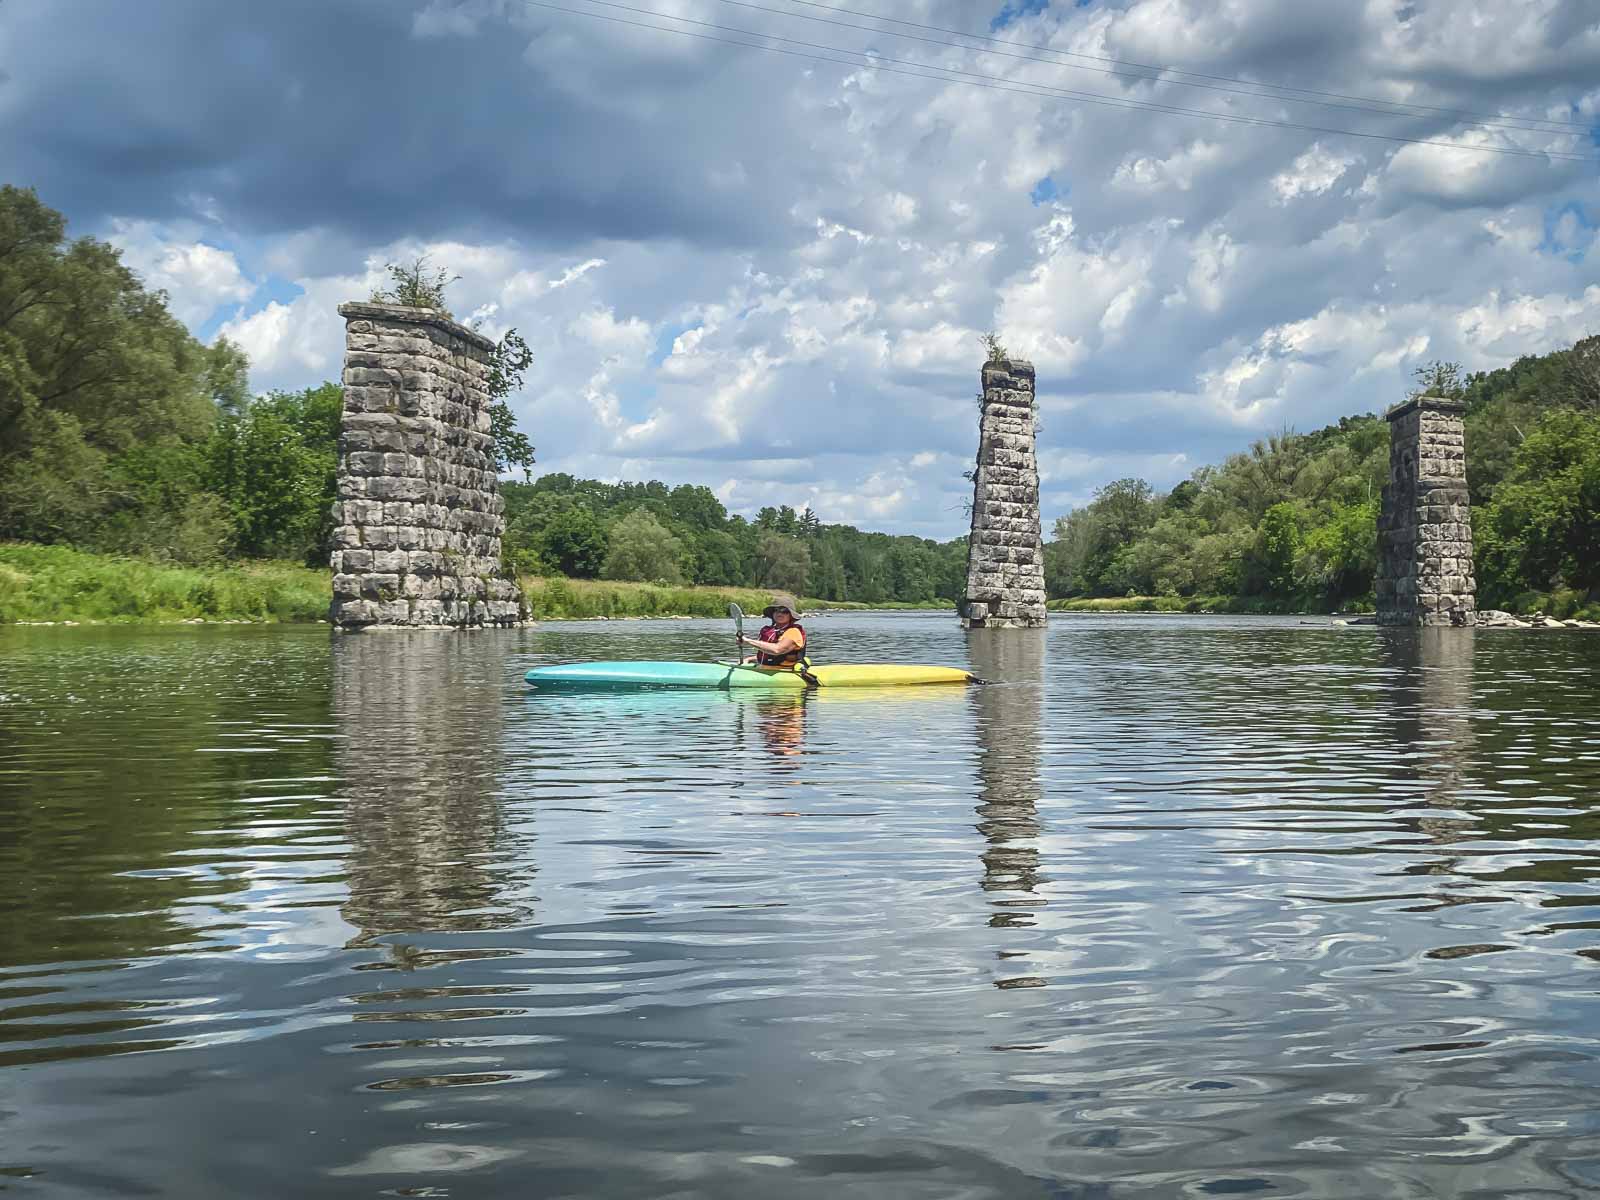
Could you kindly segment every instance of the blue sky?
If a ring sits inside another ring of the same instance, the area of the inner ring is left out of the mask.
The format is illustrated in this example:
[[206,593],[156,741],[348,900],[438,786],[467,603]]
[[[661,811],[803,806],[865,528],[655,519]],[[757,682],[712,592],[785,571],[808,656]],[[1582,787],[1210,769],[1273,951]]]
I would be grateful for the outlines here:
[[[425,252],[463,277],[450,291],[456,313],[525,334],[537,358],[516,404],[545,470],[712,485],[734,509],[809,503],[823,519],[946,538],[962,531],[963,472],[975,449],[979,333],[992,328],[1038,367],[1046,520],[1129,474],[1165,487],[1264,434],[1381,408],[1402,396],[1412,367],[1439,357],[1487,368],[1600,331],[1597,164],[1543,156],[1593,150],[1600,107],[1600,10],[1586,0],[1380,0],[1310,7],[1259,0],[1111,0],[1090,4],[859,0],[847,14],[789,0],[626,0],[630,7],[834,48],[855,65],[828,64],[599,19],[606,16],[719,37],[733,34],[580,0],[551,0],[567,13],[519,0],[297,0],[248,8],[173,0],[0,5],[0,163],[85,232],[112,239],[201,338],[226,334],[248,349],[257,388],[305,386],[338,376],[342,332],[335,305],[370,293],[385,262]],[[1439,143],[1419,145],[1085,103],[1046,89]],[[1314,105],[1263,88],[1205,89],[1197,74],[1417,105],[1404,117]],[[846,53],[865,50],[967,77],[912,78]],[[1107,73],[1110,58],[1198,73],[1137,79]],[[1441,109],[1508,115],[1521,129]]]

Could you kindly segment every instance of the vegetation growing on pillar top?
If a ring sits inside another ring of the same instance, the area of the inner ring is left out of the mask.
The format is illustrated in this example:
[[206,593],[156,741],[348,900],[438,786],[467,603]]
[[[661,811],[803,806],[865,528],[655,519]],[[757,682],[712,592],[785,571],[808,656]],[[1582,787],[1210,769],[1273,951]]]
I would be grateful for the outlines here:
[[429,266],[429,255],[423,254],[405,264],[385,263],[385,270],[393,286],[389,289],[375,289],[370,298],[372,303],[438,310],[448,319],[455,320],[445,301],[445,291],[448,286],[462,278],[442,268],[434,269]]
[[[531,478],[535,448],[527,436],[519,430],[507,398],[521,386],[523,375],[532,362],[532,351],[513,326],[496,342],[490,356],[486,388],[491,402],[489,407],[496,471],[501,473],[520,466],[525,480]],[[436,310],[451,321],[455,319],[445,301],[445,289],[462,278],[443,268],[432,268],[425,253],[405,264],[386,263],[385,269],[392,282],[392,288],[375,290],[370,298],[375,303]]]

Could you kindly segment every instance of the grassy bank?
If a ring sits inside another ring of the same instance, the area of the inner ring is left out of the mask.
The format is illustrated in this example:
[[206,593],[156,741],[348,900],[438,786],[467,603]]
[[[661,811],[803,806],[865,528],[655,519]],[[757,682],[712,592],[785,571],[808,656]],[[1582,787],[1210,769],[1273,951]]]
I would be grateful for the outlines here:
[[[725,617],[730,603],[737,603],[747,614],[758,615],[769,600],[769,591],[726,587],[671,586],[637,582],[533,577],[520,579],[533,619],[569,619],[649,617]],[[921,608],[937,611],[953,608],[948,602],[927,602],[920,604],[870,604],[801,598],[802,609],[807,612]]]
[[283,562],[243,562],[214,567],[183,567],[75,550],[67,547],[0,543],[0,623],[27,621],[128,622],[168,622],[192,619],[276,622],[308,622],[326,618],[330,598],[328,572]]
[[[56,546],[0,542],[0,624],[33,621],[67,622],[172,622],[197,619],[217,621],[306,622],[325,619],[331,596],[329,572],[284,562],[240,561],[209,567],[185,567]],[[521,579],[534,620],[645,617],[725,617],[731,602],[757,617],[771,594],[765,590],[660,585],[634,582],[527,577]],[[952,611],[950,602],[868,604],[801,599],[805,611],[921,608],[933,611]]]
[[[1327,613],[1327,607],[1307,606],[1304,602],[1263,597],[1196,596],[1192,597],[1166,596],[1134,597],[1054,600],[1047,604],[1049,611],[1068,612],[1118,612],[1207,613],[1281,615]],[[1371,605],[1350,605],[1342,611],[1371,611]]]

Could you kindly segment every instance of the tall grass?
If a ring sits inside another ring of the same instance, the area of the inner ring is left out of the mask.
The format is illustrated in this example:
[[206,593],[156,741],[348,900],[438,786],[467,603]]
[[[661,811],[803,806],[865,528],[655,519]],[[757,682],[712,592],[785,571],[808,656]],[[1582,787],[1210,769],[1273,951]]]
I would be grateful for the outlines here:
[[214,567],[180,567],[137,559],[85,552],[67,547],[0,543],[0,623],[23,621],[154,622],[194,619],[305,622],[326,618],[330,597],[329,573],[284,562],[246,562]]
[[[556,577],[529,577],[520,579],[533,619],[569,619],[647,617],[725,617],[730,603],[737,603],[747,614],[758,615],[770,599],[769,591],[727,587],[694,587],[619,581],[585,580]],[[952,609],[950,602],[876,605],[802,598],[802,611],[908,608]]]
[[[303,622],[325,619],[332,596],[328,571],[277,561],[245,561],[209,567],[181,567],[134,558],[93,553],[60,546],[0,542],[0,624],[22,621],[157,622],[195,619]],[[524,577],[521,581],[534,619],[579,619],[599,617],[725,617],[730,602],[756,617],[769,600],[769,591],[738,588],[674,586],[631,582]],[[803,610],[891,608],[952,609],[950,602],[875,605],[802,599]]]

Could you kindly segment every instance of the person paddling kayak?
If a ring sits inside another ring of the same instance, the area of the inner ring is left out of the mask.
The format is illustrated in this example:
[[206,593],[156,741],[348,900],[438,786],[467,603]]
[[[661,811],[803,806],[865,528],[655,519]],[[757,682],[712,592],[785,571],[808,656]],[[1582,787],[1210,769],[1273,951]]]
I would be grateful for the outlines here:
[[741,643],[754,649],[754,660],[757,665],[769,667],[793,667],[805,663],[806,634],[798,619],[802,614],[794,597],[787,593],[772,593],[771,603],[762,611],[769,623],[760,632],[757,638],[739,638]]

